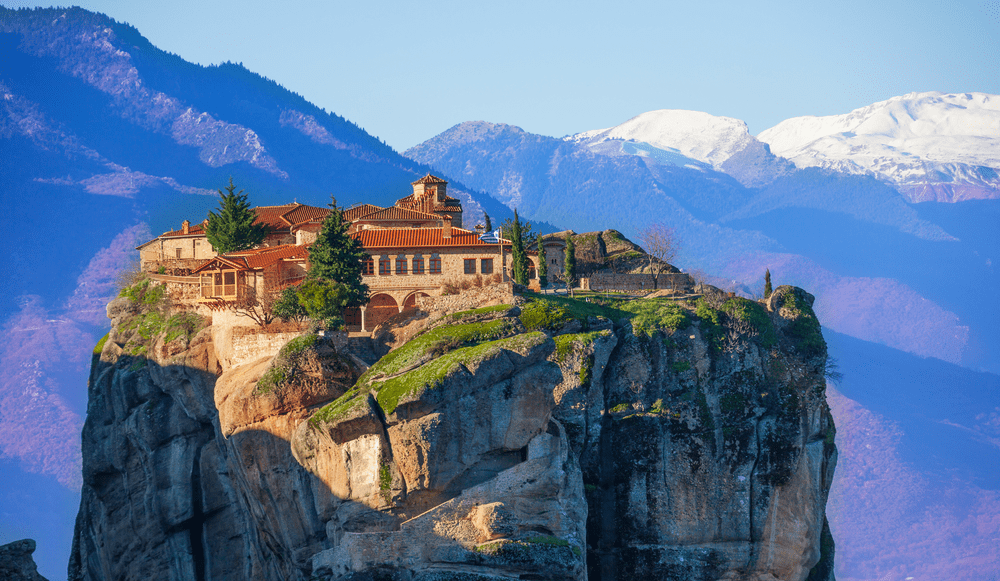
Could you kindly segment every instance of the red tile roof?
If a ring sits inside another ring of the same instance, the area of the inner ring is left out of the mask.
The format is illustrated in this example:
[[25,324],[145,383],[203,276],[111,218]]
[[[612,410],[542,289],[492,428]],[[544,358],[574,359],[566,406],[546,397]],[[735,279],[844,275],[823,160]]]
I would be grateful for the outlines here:
[[191,236],[204,236],[205,234],[202,224],[198,224],[189,226],[189,233],[185,234],[182,229],[180,230],[170,231],[166,232],[157,238],[169,238]]
[[361,204],[343,211],[343,215],[345,220],[352,222],[361,218],[362,217],[377,211],[383,210],[384,208],[370,204]]
[[262,206],[251,209],[257,214],[256,223],[264,224],[274,229],[286,229],[296,224],[316,219],[323,219],[330,213],[330,209],[310,206],[297,203],[292,203],[279,206]]
[[[486,243],[479,239],[478,234],[463,229],[453,228],[451,238],[443,238],[441,228],[412,228],[398,229],[373,229],[361,230],[351,236],[360,241],[365,248],[413,248],[454,247],[459,246],[488,248],[496,245]],[[505,240],[503,245],[510,245],[510,242]]]
[[360,220],[365,221],[433,221],[438,222],[443,218],[440,215],[394,206],[393,207],[382,209],[378,211],[364,215]]
[[261,247],[256,249],[234,252],[217,256],[207,261],[192,272],[199,272],[205,269],[217,261],[238,270],[255,270],[262,269],[284,259],[297,258],[305,258],[308,254],[308,247],[304,245],[281,245],[277,246]]
[[447,184],[448,182],[442,179],[432,175],[428,173],[427,175],[411,183],[411,185],[426,184],[438,184],[440,183]]

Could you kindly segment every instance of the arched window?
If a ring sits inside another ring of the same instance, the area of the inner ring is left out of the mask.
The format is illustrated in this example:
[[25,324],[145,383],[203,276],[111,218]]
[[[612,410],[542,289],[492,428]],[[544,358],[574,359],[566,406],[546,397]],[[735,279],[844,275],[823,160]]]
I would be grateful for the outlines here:
[[386,255],[382,255],[379,260],[379,274],[384,276],[391,275],[391,263],[390,258]]
[[403,275],[407,274],[408,270],[407,259],[404,254],[401,254],[396,257],[396,275]]
[[415,275],[424,274],[424,266],[425,268],[424,259],[422,254],[415,254],[412,260],[412,273]]

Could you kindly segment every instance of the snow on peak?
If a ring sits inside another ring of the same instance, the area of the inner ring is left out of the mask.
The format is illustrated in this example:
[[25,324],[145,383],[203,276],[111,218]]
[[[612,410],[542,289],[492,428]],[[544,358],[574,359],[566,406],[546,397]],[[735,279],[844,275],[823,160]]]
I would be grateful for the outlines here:
[[853,173],[871,174],[898,186],[910,186],[927,182],[971,179],[989,187],[997,187],[986,168],[1000,169],[1000,96],[981,93],[946,94],[939,92],[923,92],[899,96],[858,109],[846,114],[821,117],[811,116],[792,118],[760,133],[758,139],[770,145],[772,153],[791,159],[799,167],[817,166]]
[[646,143],[659,149],[676,152],[686,157],[710,164],[717,168],[735,153],[745,148],[754,139],[749,133],[745,122],[734,118],[715,116],[704,112],[664,109],[641,114],[615,127],[582,132],[565,138],[588,146],[593,146],[611,139]]

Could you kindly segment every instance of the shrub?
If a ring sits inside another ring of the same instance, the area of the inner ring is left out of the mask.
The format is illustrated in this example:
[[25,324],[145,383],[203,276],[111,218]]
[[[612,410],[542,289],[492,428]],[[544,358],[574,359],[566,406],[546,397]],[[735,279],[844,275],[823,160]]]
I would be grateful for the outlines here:
[[349,298],[349,290],[347,286],[338,282],[322,279],[312,279],[304,282],[299,286],[296,292],[299,304],[306,312],[309,318],[327,329],[338,330],[345,326],[341,313],[347,305]]
[[293,320],[300,321],[306,317],[307,313],[304,307],[299,303],[297,291],[297,287],[291,286],[284,289],[280,294],[272,309],[273,315],[285,321]]
[[522,323],[528,330],[540,330],[545,329],[552,330],[556,330],[562,327],[571,318],[566,309],[549,301],[541,300],[534,300],[522,305],[520,319]]

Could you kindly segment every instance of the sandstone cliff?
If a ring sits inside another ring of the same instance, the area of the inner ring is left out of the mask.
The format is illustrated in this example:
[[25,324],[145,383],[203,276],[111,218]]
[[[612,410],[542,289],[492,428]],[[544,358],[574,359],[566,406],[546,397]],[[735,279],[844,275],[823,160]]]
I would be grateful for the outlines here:
[[309,333],[287,344],[278,355],[230,368],[217,357],[213,337],[226,336],[182,313],[163,312],[160,327],[148,324],[155,293],[147,288],[109,305],[114,327],[93,367],[84,448],[84,489],[71,566],[72,579],[491,579],[723,579],[780,580],[831,579],[832,543],[823,513],[836,455],[824,392],[825,346],[807,292],[781,286],[766,305],[716,294],[691,304],[650,301],[591,303],[487,290],[500,298],[472,294],[426,302],[424,310],[401,315],[384,327],[372,350],[339,346]]

